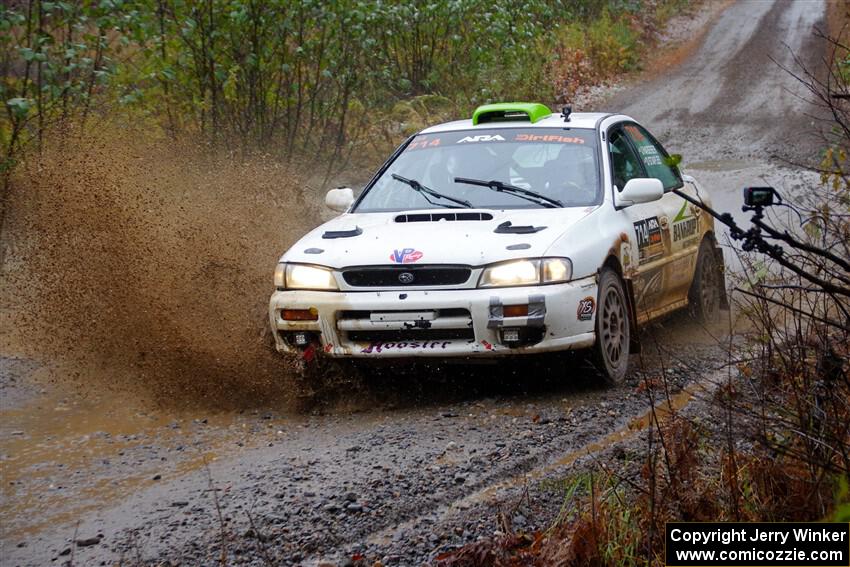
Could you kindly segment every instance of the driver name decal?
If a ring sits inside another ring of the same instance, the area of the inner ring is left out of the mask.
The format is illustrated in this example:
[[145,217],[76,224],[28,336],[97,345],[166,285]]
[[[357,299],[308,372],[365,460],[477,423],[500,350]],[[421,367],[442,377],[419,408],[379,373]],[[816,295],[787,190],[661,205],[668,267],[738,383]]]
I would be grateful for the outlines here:
[[413,248],[405,248],[401,249],[395,249],[390,256],[390,260],[395,263],[403,264],[417,262],[423,255],[423,253]]

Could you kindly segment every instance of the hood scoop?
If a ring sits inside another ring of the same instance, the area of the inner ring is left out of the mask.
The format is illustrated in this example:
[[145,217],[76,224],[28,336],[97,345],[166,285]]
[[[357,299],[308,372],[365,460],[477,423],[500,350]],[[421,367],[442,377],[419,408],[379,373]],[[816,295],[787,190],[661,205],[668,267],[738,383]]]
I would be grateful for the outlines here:
[[421,222],[454,221],[486,221],[494,219],[492,214],[483,212],[442,212],[438,213],[425,213],[403,214],[396,216],[394,220],[398,223]]
[[512,225],[512,221],[507,221],[497,226],[494,232],[498,234],[529,234],[541,231],[547,228],[546,226],[516,225]]
[[330,231],[325,231],[322,236],[323,239],[329,239],[346,238],[355,237],[361,235],[363,231],[360,227],[357,226],[353,229],[348,230]]

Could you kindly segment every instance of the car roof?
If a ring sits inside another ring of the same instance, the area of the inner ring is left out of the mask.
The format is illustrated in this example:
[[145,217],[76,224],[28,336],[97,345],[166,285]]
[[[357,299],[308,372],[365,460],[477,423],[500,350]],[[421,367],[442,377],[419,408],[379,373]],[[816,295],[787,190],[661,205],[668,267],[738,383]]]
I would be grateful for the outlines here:
[[[576,113],[570,114],[570,121],[566,123],[562,115],[554,113],[533,123],[528,120],[515,120],[486,122],[475,125],[471,119],[458,120],[435,125],[422,130],[419,134],[427,134],[443,132],[480,129],[484,130],[510,128],[576,128],[595,129],[602,119],[616,115],[609,113]],[[624,116],[620,118],[632,120]]]

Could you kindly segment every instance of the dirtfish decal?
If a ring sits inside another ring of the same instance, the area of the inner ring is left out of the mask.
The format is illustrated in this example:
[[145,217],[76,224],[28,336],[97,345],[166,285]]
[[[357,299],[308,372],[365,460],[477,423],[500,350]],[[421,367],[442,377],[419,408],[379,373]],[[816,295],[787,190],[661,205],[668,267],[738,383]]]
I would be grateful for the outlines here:
[[423,256],[423,252],[410,248],[405,248],[400,250],[398,249],[394,250],[389,259],[393,262],[403,264],[416,262]]

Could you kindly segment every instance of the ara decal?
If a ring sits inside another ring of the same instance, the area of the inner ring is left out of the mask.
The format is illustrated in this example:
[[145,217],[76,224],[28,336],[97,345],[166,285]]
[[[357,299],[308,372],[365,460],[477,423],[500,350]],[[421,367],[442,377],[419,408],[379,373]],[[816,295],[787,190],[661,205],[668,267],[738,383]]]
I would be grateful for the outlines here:
[[589,296],[579,301],[577,312],[577,319],[581,321],[587,321],[591,320],[593,315],[595,311],[595,300]]
[[467,136],[456,142],[457,144],[475,142],[492,142],[496,141],[500,142],[505,140],[503,137],[497,134],[495,135],[491,135],[481,134],[483,135]]
[[390,260],[395,263],[404,264],[416,262],[423,256],[423,253],[413,248],[405,248],[401,249],[395,249],[390,256]]

